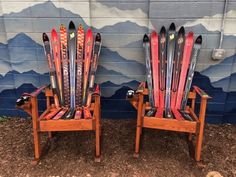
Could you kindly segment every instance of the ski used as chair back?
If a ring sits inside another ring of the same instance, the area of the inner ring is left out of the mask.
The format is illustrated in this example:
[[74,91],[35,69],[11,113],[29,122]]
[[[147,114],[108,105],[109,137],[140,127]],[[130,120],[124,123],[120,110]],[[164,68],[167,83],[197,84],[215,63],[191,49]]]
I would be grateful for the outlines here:
[[[95,131],[96,146],[95,147],[95,159],[98,163],[100,160],[100,140],[101,132],[100,121],[101,117],[100,104],[100,88],[98,84],[95,84],[95,77],[97,69],[99,56],[101,48],[101,37],[100,33],[97,33],[94,38],[91,28],[85,30],[82,24],[79,24],[77,29],[75,24],[71,21],[68,26],[68,30],[63,23],[60,27],[60,32],[57,32],[56,28],[52,29],[50,36],[45,33],[42,34],[42,38],[44,46],[45,55],[48,65],[50,81],[50,85],[43,86],[32,93],[25,93],[16,101],[17,108],[22,109],[30,115],[32,119],[34,142],[34,151],[35,155],[34,164],[37,164],[41,156],[40,143],[40,134],[43,132],[48,132],[49,141],[52,137],[52,132],[63,131],[82,131],[86,130]],[[38,108],[38,95],[43,91],[45,92],[46,102],[46,109],[41,113]]]
[[[186,35],[184,27],[180,27],[178,31],[176,31],[175,23],[172,23],[168,30],[163,26],[161,29],[159,34],[154,30],[150,35],[145,34],[143,38],[143,44],[145,56],[146,72],[146,81],[140,83],[140,84],[136,91],[130,90],[127,93],[127,98],[135,109],[137,110],[137,122],[135,146],[135,152],[134,156],[138,157],[139,153],[140,139],[142,132],[142,128],[148,128],[182,132],[188,133],[189,137],[189,142],[193,143],[192,139],[192,135],[196,135],[197,137],[195,152],[195,160],[198,161],[200,160],[202,144],[207,101],[210,97],[202,90],[198,86],[193,86],[193,90],[190,91],[198,56],[202,42],[202,37],[200,34],[194,41],[194,36],[193,32],[188,32]],[[201,96],[199,115],[195,113],[196,96]],[[148,97],[148,101],[145,101],[144,97]],[[187,105],[189,99],[191,104]]]

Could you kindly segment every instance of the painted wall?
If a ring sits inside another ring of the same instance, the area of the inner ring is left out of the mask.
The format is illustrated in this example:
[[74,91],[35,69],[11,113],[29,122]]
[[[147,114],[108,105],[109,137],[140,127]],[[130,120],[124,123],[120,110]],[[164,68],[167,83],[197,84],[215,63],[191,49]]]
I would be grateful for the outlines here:
[[[153,29],[159,31],[162,25],[168,27],[171,22],[175,22],[178,27],[184,25],[187,32],[191,30],[197,35],[202,33],[203,37],[203,45],[198,59],[197,70],[194,79],[194,83],[201,87],[213,97],[208,104],[207,113],[207,121],[214,123],[223,123],[227,122],[236,123],[236,57],[235,53],[236,45],[236,0],[230,0],[228,5],[223,48],[227,50],[225,59],[221,61],[213,61],[211,58],[212,49],[218,47],[219,39],[219,33],[223,8],[223,0],[184,0],[180,1],[172,0],[161,1],[149,0],[134,0],[130,1],[124,0],[117,1],[113,0],[97,0],[63,1],[55,0],[51,1],[35,0],[16,1],[12,0],[0,0],[0,7],[0,115],[15,116],[17,115],[26,116],[23,112],[15,109],[15,102],[22,92],[28,92],[44,84],[49,83],[48,70],[43,50],[41,38],[42,32],[49,32],[54,26],[58,30],[61,23],[67,25],[71,19],[77,24],[82,23],[85,27],[92,26],[94,32],[101,32],[103,41],[103,44],[96,81],[102,85],[102,114],[103,118],[135,118],[135,111],[125,99],[126,91],[130,88],[136,89],[139,81],[145,81],[145,74],[144,55],[142,47],[142,38],[144,33],[148,33]],[[40,103],[42,103],[44,98],[40,96]],[[41,111],[45,107],[41,106]]]

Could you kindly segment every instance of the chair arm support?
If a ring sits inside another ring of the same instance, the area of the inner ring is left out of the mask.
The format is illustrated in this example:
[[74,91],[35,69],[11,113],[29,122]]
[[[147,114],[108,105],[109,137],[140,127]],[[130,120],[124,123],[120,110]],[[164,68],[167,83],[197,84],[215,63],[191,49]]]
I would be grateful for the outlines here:
[[100,89],[99,85],[97,85],[94,93],[93,96],[95,100],[94,105],[94,114],[97,124],[95,125],[100,126],[101,112],[100,108],[101,104],[101,98]]
[[96,84],[96,88],[95,86],[93,93],[93,96],[101,96],[101,92],[100,85],[98,84]]
[[[197,86],[193,86],[194,92],[195,92],[201,97],[200,108],[199,115],[198,117],[201,124],[204,124],[205,120],[206,108],[207,104],[207,100],[211,98],[213,98],[208,95],[208,94],[198,87]],[[194,112],[194,107],[192,104],[192,109]],[[195,101],[194,102],[195,104]]]
[[136,93],[143,93],[145,91],[146,83],[145,82],[141,82],[136,91]]
[[98,84],[96,84],[96,86],[92,94],[92,96],[94,99],[95,109],[98,109],[96,108],[97,106],[100,107],[101,98],[101,94],[100,85]]

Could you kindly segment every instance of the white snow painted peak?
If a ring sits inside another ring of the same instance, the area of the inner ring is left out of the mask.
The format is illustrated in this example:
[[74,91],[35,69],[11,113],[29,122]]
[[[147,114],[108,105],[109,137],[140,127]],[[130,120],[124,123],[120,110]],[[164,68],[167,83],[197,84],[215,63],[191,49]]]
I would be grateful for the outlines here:
[[[186,27],[190,27],[195,26],[200,24],[204,26],[208,31],[220,31],[221,26],[222,14],[215,14],[217,15],[209,16],[205,16],[202,18],[196,19],[198,20],[188,22],[183,25]],[[224,33],[226,33],[223,35],[231,35],[236,36],[235,28],[236,24],[236,20],[231,20],[230,23],[227,23],[227,19],[234,18],[236,17],[236,12],[235,10],[231,10],[226,13],[226,21]]]

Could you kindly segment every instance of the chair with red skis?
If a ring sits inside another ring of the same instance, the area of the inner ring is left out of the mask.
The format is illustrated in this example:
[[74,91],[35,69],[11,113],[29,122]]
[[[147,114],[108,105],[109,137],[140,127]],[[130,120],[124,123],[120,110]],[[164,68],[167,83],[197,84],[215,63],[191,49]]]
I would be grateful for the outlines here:
[[[177,34],[174,23],[171,23],[168,33],[164,27],[162,27],[159,36],[154,30],[151,34],[150,37],[145,34],[143,40],[143,45],[145,52],[146,67],[147,87],[145,82],[141,83],[137,90],[135,92],[131,90],[127,92],[127,97],[135,109],[137,109],[137,122],[136,135],[135,156],[137,157],[139,153],[140,139],[142,132],[142,128],[148,128],[182,132],[188,133],[188,139],[192,144],[192,135],[196,134],[195,160],[200,161],[203,137],[203,133],[207,101],[210,97],[202,90],[198,86],[193,86],[193,91],[190,90],[198,55],[202,42],[202,37],[198,36],[194,43],[194,37],[192,32],[189,32],[185,37],[185,32],[184,27],[181,27]],[[198,116],[195,112],[195,104],[197,95],[199,95],[201,99],[200,104],[200,110]],[[148,96],[149,101],[145,102],[144,96]],[[189,107],[187,104],[188,98],[191,103]]]
[[[44,132],[48,132],[49,136],[49,140],[52,136],[52,132],[65,131],[76,131],[91,130],[95,131],[96,143],[95,160],[100,162],[100,137],[101,133],[100,122],[101,117],[100,110],[100,90],[99,85],[94,84],[95,76],[97,68],[99,55],[101,48],[101,37],[98,32],[93,40],[93,34],[90,28],[85,33],[82,25],[80,24],[77,30],[73,22],[71,21],[67,32],[65,25],[60,25],[60,33],[58,34],[55,29],[52,29],[51,36],[51,44],[46,33],[42,35],[44,45],[45,55],[48,63],[50,80],[51,84],[40,88],[34,92],[29,94],[27,93],[23,94],[17,101],[17,107],[27,112],[32,118],[33,127],[34,145],[35,158],[34,162],[38,162],[41,154],[40,145],[40,133]],[[46,110],[39,116],[38,101],[37,96],[43,91],[45,92],[46,102]]]

